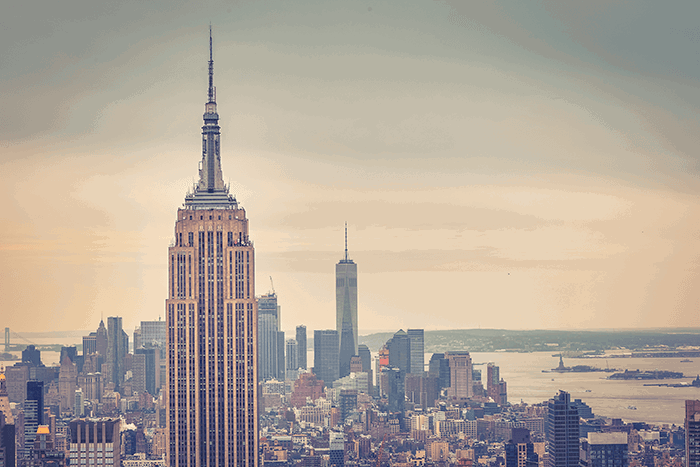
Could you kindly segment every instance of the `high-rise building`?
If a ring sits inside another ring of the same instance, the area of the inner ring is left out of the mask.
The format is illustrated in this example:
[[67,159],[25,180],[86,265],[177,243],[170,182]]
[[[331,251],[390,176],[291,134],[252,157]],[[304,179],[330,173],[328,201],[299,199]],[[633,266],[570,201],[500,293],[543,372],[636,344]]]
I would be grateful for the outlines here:
[[75,364],[71,360],[68,354],[65,354],[62,359],[59,374],[59,380],[58,384],[59,390],[60,402],[59,406],[61,411],[72,411],[74,407],[74,396],[77,386],[77,369]]
[[360,344],[358,347],[358,354],[362,362],[362,367],[363,371],[368,372],[372,372],[371,363],[371,353],[368,346],[364,344]]
[[133,350],[135,350],[142,347],[142,343],[141,330],[140,326],[138,326],[134,329],[133,336]]
[[178,209],[174,240],[168,250],[168,298],[166,302],[167,352],[167,427],[169,436],[168,465],[172,467],[258,466],[258,423],[257,302],[255,298],[255,261],[253,244],[249,237],[249,224],[245,211],[229,192],[229,188],[223,181],[220,152],[220,131],[213,77],[213,63],[210,35],[209,85],[202,130],[202,153],[198,182],[186,196],[184,206]]
[[581,465],[588,467],[626,467],[629,465],[628,454],[628,435],[624,432],[615,432],[605,433],[589,432],[585,442],[586,448],[581,450],[582,454],[586,458],[581,460]]
[[357,292],[357,264],[352,260],[348,258],[347,239],[347,223],[345,229],[345,257],[336,264],[336,328],[339,338],[339,376],[344,377],[350,373],[350,360],[353,355],[357,355],[359,342],[358,325]]
[[686,467],[700,467],[700,400],[685,400],[685,428],[686,438],[685,443],[686,457]]
[[472,362],[469,352],[465,351],[451,351],[444,353],[444,357],[448,362],[450,373],[450,384],[447,390],[447,397],[450,399],[464,399],[472,397],[473,392],[472,381]]
[[260,380],[265,381],[271,379],[277,379],[280,372],[278,366],[278,345],[279,319],[277,299],[277,295],[273,292],[258,297],[258,361]]
[[490,361],[487,365],[487,374],[486,389],[488,397],[489,397],[495,401],[498,401],[499,394],[499,390],[498,385],[500,381],[500,368]]
[[107,352],[108,339],[107,330],[102,319],[99,324],[98,328],[96,332],[96,351],[104,358],[106,358]]
[[135,383],[133,389],[136,393],[145,391],[154,396],[157,394],[161,386],[160,375],[160,350],[156,348],[141,348],[134,351],[133,366],[132,371],[134,379],[139,379],[138,388]]
[[144,348],[155,347],[165,349],[166,345],[166,322],[161,320],[156,321],[141,321],[140,325],[141,343]]
[[546,451],[548,459],[548,467],[577,467],[579,463],[579,416],[576,407],[572,406],[570,399],[570,394],[561,390],[558,395],[548,401],[545,417],[545,431]]
[[329,467],[344,467],[345,447],[344,433],[341,432],[331,431],[329,435]]
[[410,340],[410,350],[411,366],[410,373],[422,376],[425,371],[424,340],[424,329],[408,329],[407,334]]
[[43,381],[31,380],[27,382],[27,396],[24,402],[24,448],[23,457],[27,458],[33,446],[38,426],[44,424],[44,385]]
[[70,422],[70,442],[68,448],[70,466],[90,466],[117,467],[121,465],[120,456],[121,452],[120,433],[121,419],[77,419]]
[[287,359],[286,370],[296,370],[299,368],[298,363],[298,353],[297,349],[298,345],[296,339],[286,339],[286,351]]
[[450,386],[450,369],[448,360],[445,357],[445,353],[433,353],[429,363],[429,375],[436,378],[438,382],[438,391],[446,388]]
[[105,364],[107,368],[103,368],[106,382],[115,384],[115,389],[119,389],[124,377],[125,372],[124,363],[124,358],[128,351],[128,335],[122,330],[122,317],[108,317],[107,330],[107,352]]
[[84,417],[84,400],[85,402],[84,395],[82,389],[79,388],[74,391],[74,403],[73,412],[76,417]]
[[27,363],[32,366],[38,366],[42,364],[40,356],[41,353],[40,350],[36,349],[34,345],[28,345],[22,352],[22,362]]
[[4,373],[0,373],[0,464],[4,467],[15,467],[16,463],[16,458],[15,451],[16,447],[15,442],[15,423],[10,404],[9,397],[6,386],[6,378]]
[[339,379],[338,348],[339,337],[337,330],[314,330],[314,366],[313,371],[317,378],[323,381],[325,386],[330,387],[335,380]]
[[285,344],[286,340],[284,331],[277,331],[277,369],[278,369],[276,378],[281,381],[285,380],[286,374]]
[[302,369],[307,369],[307,345],[306,326],[302,325],[296,326],[296,337],[298,357],[297,356],[298,363],[298,367]]
[[523,428],[513,428],[511,438],[505,446],[506,467],[537,467],[539,463],[539,457],[534,448],[534,444],[531,441],[530,434],[530,430]]
[[82,350],[84,356],[90,355],[96,353],[96,344],[97,332],[92,332],[87,336],[83,336],[82,343]]
[[409,337],[405,331],[399,329],[386,344],[389,351],[389,365],[397,367],[401,370],[404,376],[411,371],[411,342]]

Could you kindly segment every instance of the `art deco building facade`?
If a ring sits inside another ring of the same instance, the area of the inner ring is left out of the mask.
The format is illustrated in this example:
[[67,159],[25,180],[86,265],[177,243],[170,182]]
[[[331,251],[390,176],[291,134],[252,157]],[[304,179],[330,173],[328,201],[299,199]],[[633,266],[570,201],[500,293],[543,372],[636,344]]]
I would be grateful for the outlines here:
[[[358,343],[359,336],[358,332],[357,279],[357,265],[353,260],[348,259],[347,240],[347,228],[346,226],[345,257],[336,264],[336,329],[340,340],[339,359],[339,378],[350,374],[350,358],[358,353]],[[328,384],[333,381],[324,381]]]
[[178,467],[258,466],[257,337],[257,308],[254,283],[254,249],[249,237],[249,226],[245,211],[230,194],[222,176],[220,153],[220,131],[213,78],[213,64],[210,39],[209,86],[202,130],[202,155],[198,182],[186,196],[184,206],[178,209],[174,241],[168,251],[169,273],[168,277],[169,295],[166,301],[167,329],[167,424],[169,440],[168,465]]

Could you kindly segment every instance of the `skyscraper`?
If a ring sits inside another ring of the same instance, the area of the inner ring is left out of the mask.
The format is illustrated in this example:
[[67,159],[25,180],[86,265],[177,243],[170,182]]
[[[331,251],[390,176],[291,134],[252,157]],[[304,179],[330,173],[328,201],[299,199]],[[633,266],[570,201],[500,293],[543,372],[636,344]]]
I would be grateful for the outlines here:
[[209,86],[202,130],[202,153],[198,182],[186,196],[184,206],[178,209],[174,240],[168,250],[169,273],[168,277],[169,293],[166,301],[167,345],[167,425],[169,438],[168,465],[175,467],[258,466],[257,333],[257,306],[254,283],[255,271],[254,249],[249,237],[249,226],[245,211],[230,193],[223,181],[220,153],[220,138],[215,89],[213,85],[213,61],[210,35]]
[[358,353],[358,338],[357,291],[357,265],[348,257],[347,240],[347,223],[345,229],[345,256],[336,266],[336,329],[340,340],[339,359],[339,377],[350,375],[350,358]]
[[264,381],[278,378],[279,373],[278,362],[278,344],[279,322],[277,295],[273,292],[258,297],[258,361],[260,380]]
[[389,365],[397,367],[401,370],[404,376],[411,371],[411,342],[409,337],[405,331],[399,329],[386,344],[389,351]]
[[534,451],[534,445],[531,441],[530,436],[530,431],[524,428],[513,428],[511,439],[504,445],[506,457],[506,467],[537,467],[539,462],[538,454]]
[[297,359],[298,361],[298,367],[302,369],[307,369],[307,347],[306,326],[302,325],[296,326],[296,340],[298,345],[297,349],[298,355]]
[[686,456],[686,467],[700,467],[700,400],[685,400],[685,426],[686,440],[685,444]]
[[44,413],[44,395],[43,391],[44,385],[43,381],[31,380],[27,382],[27,396],[24,402],[24,448],[23,457],[27,458],[33,446],[37,431],[39,425],[43,425]]
[[5,374],[0,372],[0,464],[4,467],[15,467],[16,463],[15,445],[15,423],[10,404],[9,398],[6,387],[6,378]]
[[298,353],[297,348],[298,344],[295,339],[286,339],[286,370],[296,370],[299,368],[298,363]]
[[545,417],[545,430],[546,452],[548,456],[548,467],[577,467],[579,463],[579,418],[577,409],[571,405],[570,394],[561,390],[558,395],[548,401]]
[[333,330],[314,330],[314,366],[313,371],[317,378],[323,380],[325,386],[332,387],[332,383],[339,378],[338,373],[338,342],[339,340],[337,331]]
[[424,329],[408,329],[407,332],[410,342],[411,366],[410,373],[422,376],[425,370],[424,341]]
[[472,397],[473,393],[472,382],[472,362],[469,352],[463,351],[451,351],[444,353],[444,358],[448,361],[450,373],[450,385],[447,390],[447,397],[450,399],[464,399]]
[[106,369],[104,367],[105,379],[107,383],[113,383],[118,390],[123,380],[125,372],[123,362],[124,357],[128,352],[128,337],[122,329],[122,317],[108,317],[107,330]]

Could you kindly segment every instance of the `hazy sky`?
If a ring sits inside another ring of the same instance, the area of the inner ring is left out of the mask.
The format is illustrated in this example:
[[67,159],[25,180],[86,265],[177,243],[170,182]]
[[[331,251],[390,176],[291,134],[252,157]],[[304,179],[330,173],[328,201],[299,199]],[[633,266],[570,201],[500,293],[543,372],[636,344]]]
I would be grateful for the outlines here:
[[172,237],[176,211],[197,175],[208,56],[208,22],[212,22],[224,175],[250,218],[257,263],[257,293],[268,292],[272,275],[282,309],[284,330],[305,323],[309,330],[335,327],[334,265],[343,255],[343,221],[349,223],[349,250],[359,269],[359,330],[407,328],[571,328],[700,326],[700,171],[700,49],[700,2],[506,2],[422,1],[282,2],[70,1],[7,3],[0,18],[0,324],[21,331],[95,328],[101,316],[123,315],[126,328],[164,315],[167,248]]

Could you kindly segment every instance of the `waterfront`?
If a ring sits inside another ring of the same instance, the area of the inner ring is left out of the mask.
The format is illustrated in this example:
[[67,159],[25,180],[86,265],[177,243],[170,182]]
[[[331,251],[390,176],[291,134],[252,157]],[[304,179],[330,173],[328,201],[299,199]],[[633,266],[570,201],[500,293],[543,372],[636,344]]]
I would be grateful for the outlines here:
[[[595,415],[613,418],[621,418],[627,421],[640,421],[658,424],[666,423],[680,425],[684,424],[684,400],[689,399],[700,399],[700,387],[676,388],[649,386],[643,384],[657,381],[615,380],[606,380],[608,373],[601,372],[579,373],[545,373],[541,371],[558,367],[558,357],[552,356],[554,352],[521,353],[507,352],[474,353],[470,354],[474,363],[493,362],[500,367],[500,376],[508,382],[508,400],[512,403],[525,402],[530,404],[542,402],[552,397],[560,390],[570,392],[572,399],[579,398],[591,407]],[[665,370],[682,372],[689,377],[679,380],[666,380],[658,382],[691,382],[700,371],[700,359],[695,359],[691,362],[681,363],[681,358],[615,358],[575,359],[565,359],[565,366],[584,364],[604,368],[608,365],[612,368],[635,370]],[[483,369],[481,379],[485,381],[485,365],[476,365],[476,369]],[[636,410],[628,409],[632,405]]]
[[[528,353],[506,352],[471,352],[475,368],[482,370],[482,380],[485,381],[485,363],[493,362],[500,367],[500,375],[508,383],[508,400],[513,403],[525,402],[529,404],[540,403],[552,397],[561,389],[569,392],[572,398],[579,398],[588,404],[597,416],[623,419],[627,421],[640,421],[658,424],[666,423],[680,425],[684,423],[684,400],[689,399],[700,399],[700,388],[689,387],[675,388],[643,385],[657,381],[615,380],[605,380],[609,373],[601,372],[577,373],[541,372],[557,367],[559,358],[552,355],[557,351]],[[580,359],[566,358],[565,366],[584,364],[601,368],[605,367],[634,370],[666,370],[683,372],[687,377],[681,380],[666,380],[658,382],[691,382],[700,372],[700,357],[690,362],[682,363],[680,358],[607,358]],[[58,365],[59,352],[42,351],[42,361],[47,365]],[[63,345],[77,344],[79,339],[61,339]],[[309,367],[313,366],[313,350],[309,348],[308,357]],[[425,360],[426,368],[432,354],[426,353]],[[14,361],[0,362],[4,365],[14,365]]]

